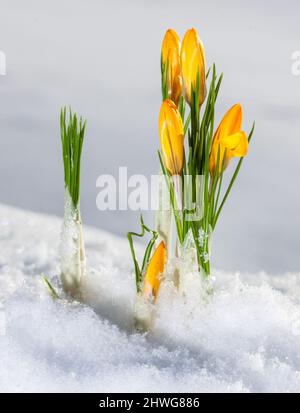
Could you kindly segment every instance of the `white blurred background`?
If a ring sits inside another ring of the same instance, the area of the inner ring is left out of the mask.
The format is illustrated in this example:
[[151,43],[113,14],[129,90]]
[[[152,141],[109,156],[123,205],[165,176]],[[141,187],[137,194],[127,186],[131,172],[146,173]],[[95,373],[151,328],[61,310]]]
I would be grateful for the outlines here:
[[[0,202],[40,212],[62,215],[64,190],[59,129],[59,112],[61,106],[68,105],[88,119],[86,139],[83,151],[81,203],[84,222],[124,236],[129,229],[138,229],[138,212],[99,212],[96,207],[96,179],[101,174],[118,175],[118,166],[128,166],[130,174],[156,174],[159,167],[156,152],[158,147],[157,118],[161,100],[160,85],[160,49],[165,30],[172,26],[182,38],[186,29],[196,27],[205,45],[208,64],[216,62],[218,71],[224,71],[224,79],[218,105],[217,122],[230,106],[239,101],[244,109],[244,130],[249,131],[252,121],[256,119],[256,129],[249,155],[244,164],[239,179],[225,208],[215,234],[213,246],[213,266],[227,270],[264,270],[275,273],[299,270],[300,197],[299,193],[300,111],[300,76],[293,76],[291,71],[293,51],[300,50],[300,3],[295,0],[252,1],[178,0],[114,0],[106,1],[52,0],[42,1],[0,0],[0,48],[7,56],[7,75],[0,78]],[[148,223],[152,222],[152,214],[144,214]]]

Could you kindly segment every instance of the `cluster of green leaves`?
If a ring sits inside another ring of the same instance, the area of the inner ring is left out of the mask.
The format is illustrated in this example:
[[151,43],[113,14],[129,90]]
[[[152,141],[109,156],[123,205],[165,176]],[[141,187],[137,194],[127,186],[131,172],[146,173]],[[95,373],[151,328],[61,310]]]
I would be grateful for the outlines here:
[[[159,156],[160,164],[170,192],[170,199],[174,215],[179,241],[182,245],[187,234],[191,229],[194,238],[197,254],[199,270],[203,269],[206,275],[210,275],[209,248],[209,238],[216,225],[222,209],[229,195],[243,162],[243,158],[240,159],[221,201],[224,167],[224,159],[220,169],[220,147],[218,151],[216,171],[221,170],[220,174],[216,173],[213,177],[210,176],[209,161],[214,133],[215,108],[217,99],[222,81],[223,74],[217,77],[215,63],[211,71],[209,70],[206,77],[208,78],[211,72],[211,80],[204,111],[200,117],[199,95],[200,91],[200,74],[198,73],[195,90],[192,86],[191,93],[190,111],[185,121],[185,103],[182,96],[178,106],[184,125],[184,135],[188,134],[188,146],[181,177],[182,187],[182,212],[178,208],[172,178],[165,167],[160,151]],[[185,197],[183,196],[188,175],[191,182],[191,191],[190,195],[195,206],[195,211],[189,211],[184,203]],[[162,66],[162,94],[165,99],[167,78],[167,70]],[[189,217],[191,213],[197,213],[197,209],[204,212],[198,219],[192,221]],[[248,138],[250,142],[254,129],[254,123]],[[198,186],[200,176],[204,185]],[[197,191],[201,191],[200,197]],[[200,200],[201,205],[196,204]]]
[[[204,110],[201,117],[201,108],[199,104],[200,84],[200,75],[198,71],[195,88],[191,87],[191,95],[190,110],[185,120],[186,104],[183,96],[181,96],[178,107],[184,126],[184,135],[188,135],[186,152],[183,169],[181,175],[181,184],[175,188],[174,181],[176,177],[170,175],[165,165],[160,150],[158,152],[161,169],[165,177],[175,221],[179,243],[183,244],[187,234],[191,231],[195,242],[199,271],[204,270],[205,275],[209,276],[210,272],[209,249],[209,240],[212,232],[215,228],[219,217],[240,170],[244,158],[239,160],[228,186],[224,193],[222,189],[226,152],[223,157],[221,166],[221,148],[219,147],[217,157],[216,170],[221,172],[210,176],[209,162],[215,127],[215,108],[223,76],[217,76],[215,63],[210,71],[206,74],[207,80],[211,73],[211,79]],[[141,216],[141,226],[142,230],[140,234],[129,232],[128,237],[135,268],[137,291],[140,291],[141,281],[150,259],[151,252],[158,235],[145,226]],[[146,249],[141,270],[138,264],[134,250],[132,236],[144,237],[145,232],[151,233],[152,237]],[[163,101],[168,98],[168,64],[164,63],[161,55],[161,88]],[[195,206],[193,210],[188,209],[191,205],[185,205],[184,191],[188,188],[190,200]],[[250,143],[254,130],[254,123],[247,139]],[[180,196],[182,209],[179,209],[177,196]],[[190,219],[190,214],[195,214],[196,219]],[[199,177],[201,177],[201,184],[199,187]],[[181,194],[176,193],[180,187]],[[187,180],[189,178],[189,186]]]
[[[144,223],[142,214],[140,218],[141,229],[141,233],[128,232],[127,236],[129,243],[135,270],[136,280],[136,286],[137,292],[141,291],[142,282],[148,265],[150,260],[152,250],[155,243],[158,237],[158,233],[148,228]],[[151,234],[152,236],[145,250],[141,268],[136,258],[133,242],[133,236],[141,238],[145,236],[146,232]]]
[[60,116],[60,121],[61,137],[63,158],[65,187],[68,189],[74,207],[77,208],[79,202],[80,190],[80,177],[81,157],[86,125],[86,121],[83,121],[81,117],[78,121],[77,114],[73,114],[70,108],[67,114],[67,108],[62,108]]
[[[209,250],[210,224],[210,205],[209,182],[210,177],[209,166],[209,160],[214,131],[214,115],[216,103],[223,76],[222,74],[217,78],[215,65],[213,65],[212,76],[203,116],[200,120],[199,94],[200,92],[200,74],[198,73],[196,85],[196,89],[191,89],[191,126],[188,137],[189,147],[189,159],[187,169],[188,174],[192,176],[193,186],[197,175],[203,177],[204,182],[203,189],[203,193],[199,201],[203,203],[203,217],[196,221],[191,222],[191,227],[196,247],[199,267],[203,268],[206,275],[210,274]],[[200,230],[203,235],[201,241],[199,238]],[[194,192],[200,189],[195,187]]]

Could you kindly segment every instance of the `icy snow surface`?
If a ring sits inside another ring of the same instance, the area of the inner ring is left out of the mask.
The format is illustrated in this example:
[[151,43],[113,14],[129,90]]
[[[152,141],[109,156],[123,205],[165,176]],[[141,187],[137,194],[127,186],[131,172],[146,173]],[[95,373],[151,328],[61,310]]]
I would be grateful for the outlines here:
[[88,264],[91,270],[85,281],[85,305],[61,300],[53,301],[41,280],[41,273],[45,273],[61,295],[58,281],[59,265],[59,237],[62,220],[14,209],[6,206],[0,206],[0,299],[3,306],[0,311],[0,391],[84,391],[89,392],[122,391],[219,392],[300,391],[300,274],[283,274],[279,277],[265,274],[233,274],[214,271],[215,282],[214,293],[208,303],[198,298],[197,280],[190,280],[192,287],[190,296],[185,299],[178,296],[171,283],[165,281],[157,305],[157,317],[151,333],[138,335],[133,328],[134,294],[134,280],[127,241],[91,228],[84,228]]

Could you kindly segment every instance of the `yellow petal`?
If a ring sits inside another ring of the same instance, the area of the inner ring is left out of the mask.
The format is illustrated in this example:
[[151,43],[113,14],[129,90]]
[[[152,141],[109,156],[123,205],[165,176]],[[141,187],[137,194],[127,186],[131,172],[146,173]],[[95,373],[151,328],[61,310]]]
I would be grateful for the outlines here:
[[183,167],[184,151],[184,133],[182,119],[176,106],[172,100],[168,99],[162,103],[159,118],[159,132],[163,158],[165,166],[171,175],[180,175]]
[[161,241],[154,253],[149,263],[144,280],[143,295],[148,298],[154,297],[154,301],[156,299],[159,289],[161,281],[161,276],[164,271],[165,264],[166,260],[166,253],[165,242]]
[[203,45],[197,33],[196,29],[193,28],[187,31],[182,42],[181,53],[181,69],[182,73],[183,85],[185,97],[188,103],[191,104],[191,87],[195,92],[196,88],[197,79],[198,73],[200,77],[199,85],[200,87],[199,94],[199,105],[201,106],[205,99],[206,95],[206,69],[205,54]]
[[228,149],[230,152],[232,156],[239,157],[243,157],[247,155],[248,149],[248,141],[246,133],[243,131],[241,131],[223,138],[220,141],[221,145]]
[[222,119],[216,132],[214,137],[214,141],[219,139],[225,136],[231,135],[241,130],[242,122],[242,109],[241,104],[237,103],[228,110]]
[[162,56],[163,64],[168,67],[168,95],[178,106],[179,99],[181,95],[182,83],[180,63],[180,46],[181,48],[180,40],[177,34],[173,29],[169,29],[165,34],[162,45]]
[[[231,108],[229,109],[222,119],[214,136],[210,156],[210,172],[213,177],[216,167],[218,156],[219,146],[220,149],[219,173],[221,173],[223,161],[224,160],[224,167],[226,168],[233,156],[237,157],[246,156],[248,149],[248,140],[246,134],[241,131],[242,121],[242,109],[240,104],[236,104]],[[223,159],[226,153],[226,159]]]

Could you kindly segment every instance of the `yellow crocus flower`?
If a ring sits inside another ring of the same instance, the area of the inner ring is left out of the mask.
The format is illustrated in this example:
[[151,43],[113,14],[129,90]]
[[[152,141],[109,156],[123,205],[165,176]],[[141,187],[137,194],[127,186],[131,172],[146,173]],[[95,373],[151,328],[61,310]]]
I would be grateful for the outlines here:
[[204,48],[202,43],[195,28],[193,28],[187,31],[182,42],[181,53],[181,67],[183,83],[183,87],[186,101],[191,105],[191,87],[196,92],[197,77],[199,74],[199,105],[201,106],[205,99],[207,91],[206,90],[206,65]]
[[151,259],[147,268],[146,274],[144,279],[143,294],[146,298],[154,298],[154,302],[156,300],[160,285],[161,281],[161,277],[164,271],[165,264],[166,260],[166,249],[164,241],[161,241],[154,253]]
[[159,117],[159,132],[163,158],[165,167],[171,175],[180,175],[183,167],[184,153],[184,131],[182,119],[178,110],[174,102],[170,99],[166,99],[161,106]]
[[248,149],[248,139],[245,132],[241,131],[242,123],[242,108],[240,104],[235,104],[225,115],[221,121],[214,135],[210,157],[210,172],[212,176],[214,175],[216,170],[219,150],[220,150],[219,169],[219,175],[221,172],[223,163],[224,161],[224,169],[226,168],[233,157],[243,157],[247,155]]
[[168,68],[167,72],[168,78],[168,97],[174,101],[177,106],[181,95],[182,83],[180,63],[180,46],[181,48],[180,40],[177,34],[173,29],[168,29],[165,34],[162,45],[162,61],[164,66]]

